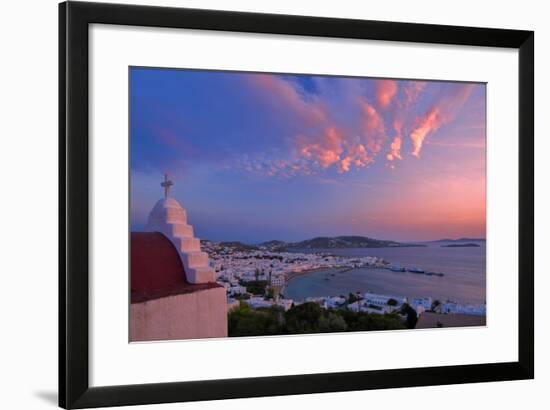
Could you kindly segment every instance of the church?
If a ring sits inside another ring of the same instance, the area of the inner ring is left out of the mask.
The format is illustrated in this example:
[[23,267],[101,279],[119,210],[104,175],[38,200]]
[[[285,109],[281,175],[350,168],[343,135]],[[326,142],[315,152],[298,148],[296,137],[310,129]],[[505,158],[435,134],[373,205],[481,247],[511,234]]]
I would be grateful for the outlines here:
[[187,223],[187,211],[170,194],[173,183],[166,175],[161,185],[164,189],[164,197],[157,201],[150,213],[144,232],[131,232],[130,237],[131,304],[130,309],[130,342],[145,341],[227,337],[227,305],[225,288],[215,282],[215,270],[210,266],[208,254],[200,250],[200,240],[194,236],[193,227]]

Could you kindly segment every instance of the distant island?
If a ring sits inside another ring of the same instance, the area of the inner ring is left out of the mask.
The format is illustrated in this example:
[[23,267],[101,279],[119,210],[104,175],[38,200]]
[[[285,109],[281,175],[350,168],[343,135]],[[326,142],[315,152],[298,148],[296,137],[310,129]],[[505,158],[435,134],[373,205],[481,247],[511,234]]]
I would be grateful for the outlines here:
[[475,243],[452,243],[454,244],[441,245],[441,247],[480,247],[480,245]]
[[453,239],[447,238],[436,240],[430,241],[428,241],[432,243],[447,242],[484,242],[487,240],[484,238],[477,238],[461,237],[463,238]]
[[[279,240],[272,240],[253,245],[237,241],[220,242],[219,245],[239,251],[266,250],[276,252],[285,252],[290,250],[309,249],[330,249],[353,248],[376,248],[399,247],[427,247],[428,245],[421,243],[405,243],[388,240],[383,240],[362,236],[338,236],[336,237],[317,237],[298,242],[287,242]],[[209,243],[209,240],[202,240],[202,242]]]
[[382,240],[364,236],[351,235],[349,236],[323,237],[317,237],[297,242],[287,242],[280,240],[272,240],[256,244],[249,244],[238,241],[228,241],[218,243],[221,245],[239,251],[243,251],[266,250],[276,252],[284,252],[293,250],[308,249],[333,249],[356,248],[377,248],[400,247],[426,247],[430,244],[441,244],[440,247],[477,247],[481,246],[477,242],[485,242],[485,238],[472,238],[464,237],[456,239],[450,239],[448,238],[418,243],[399,242],[390,240]]
[[278,240],[274,240],[262,243],[258,245],[261,249],[266,249],[274,251],[283,251],[297,249],[325,249],[348,248],[375,248],[398,247],[424,247],[428,246],[424,244],[408,243],[402,243],[394,241],[385,240],[381,240],[363,236],[339,236],[335,237],[318,237],[298,242],[286,242]]

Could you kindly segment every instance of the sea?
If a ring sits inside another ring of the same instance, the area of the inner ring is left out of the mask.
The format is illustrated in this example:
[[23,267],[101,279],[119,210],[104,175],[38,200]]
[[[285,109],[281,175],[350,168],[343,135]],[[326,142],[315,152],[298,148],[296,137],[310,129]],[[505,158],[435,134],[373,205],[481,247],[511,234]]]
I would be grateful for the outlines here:
[[412,297],[429,297],[443,301],[451,300],[463,304],[480,304],[486,302],[486,249],[484,241],[467,241],[477,243],[480,247],[444,247],[451,242],[434,242],[426,243],[426,247],[355,248],[329,249],[310,249],[296,250],[296,252],[310,253],[324,252],[337,255],[355,257],[371,256],[382,257],[392,265],[413,268],[420,268],[427,271],[444,273],[443,277],[405,272],[394,272],[387,269],[376,268],[332,269],[319,270],[291,279],[284,291],[284,297],[299,300],[311,297],[347,295],[351,292],[371,292],[379,294]]

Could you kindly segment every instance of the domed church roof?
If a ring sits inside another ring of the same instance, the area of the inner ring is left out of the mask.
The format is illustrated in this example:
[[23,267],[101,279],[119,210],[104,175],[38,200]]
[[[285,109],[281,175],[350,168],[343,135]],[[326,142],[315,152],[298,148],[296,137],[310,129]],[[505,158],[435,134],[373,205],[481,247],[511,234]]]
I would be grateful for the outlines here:
[[184,267],[178,251],[166,236],[158,232],[131,232],[131,302],[135,303],[166,296],[192,292],[206,288],[220,286],[216,284],[191,284],[187,281]]
[[131,259],[132,281],[132,290],[148,290],[166,287],[186,281],[184,268],[180,257],[177,250],[169,239],[164,235],[158,232],[131,232]]

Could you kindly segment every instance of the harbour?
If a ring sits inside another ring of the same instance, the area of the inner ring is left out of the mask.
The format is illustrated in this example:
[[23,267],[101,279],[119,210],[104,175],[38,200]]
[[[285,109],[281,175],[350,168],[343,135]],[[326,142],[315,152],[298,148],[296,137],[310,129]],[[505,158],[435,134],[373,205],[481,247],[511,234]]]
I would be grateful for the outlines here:
[[398,294],[408,297],[430,297],[442,300],[451,300],[463,303],[486,303],[485,286],[485,244],[481,242],[479,247],[449,248],[435,244],[422,248],[339,249],[331,249],[330,252],[340,256],[355,256],[374,255],[385,259],[390,264],[386,267],[367,267],[336,269],[319,269],[289,277],[284,293],[285,297],[296,299],[303,299],[310,297],[345,295],[351,292],[366,292]]

